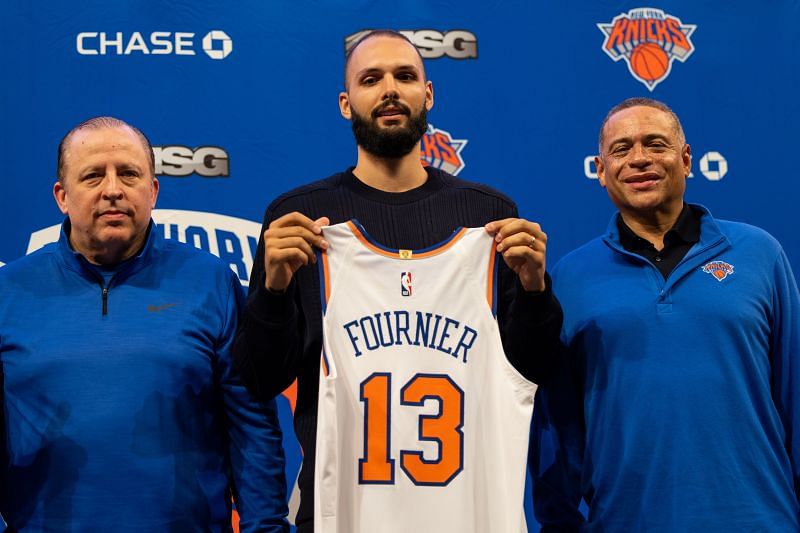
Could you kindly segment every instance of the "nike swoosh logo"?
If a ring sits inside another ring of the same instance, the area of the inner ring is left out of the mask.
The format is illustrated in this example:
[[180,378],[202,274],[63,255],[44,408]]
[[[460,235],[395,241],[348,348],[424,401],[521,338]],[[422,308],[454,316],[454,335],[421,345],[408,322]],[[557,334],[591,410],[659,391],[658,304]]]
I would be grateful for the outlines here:
[[170,303],[166,304],[158,305],[153,305],[151,304],[147,306],[147,310],[150,312],[157,312],[179,305],[176,303]]

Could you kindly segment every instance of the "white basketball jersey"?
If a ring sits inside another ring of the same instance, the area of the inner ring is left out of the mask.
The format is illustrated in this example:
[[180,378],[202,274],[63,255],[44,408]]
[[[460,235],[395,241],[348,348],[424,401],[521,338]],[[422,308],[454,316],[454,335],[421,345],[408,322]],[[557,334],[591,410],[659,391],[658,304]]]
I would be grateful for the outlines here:
[[506,360],[494,311],[497,256],[494,240],[483,228],[459,229],[443,244],[417,251],[387,249],[371,240],[359,223],[351,221],[322,229],[330,248],[319,254],[323,308],[323,348],[320,377],[315,466],[315,531],[325,533],[435,532],[440,533],[514,533],[527,531],[523,509],[527,449],[535,386],[519,374]]

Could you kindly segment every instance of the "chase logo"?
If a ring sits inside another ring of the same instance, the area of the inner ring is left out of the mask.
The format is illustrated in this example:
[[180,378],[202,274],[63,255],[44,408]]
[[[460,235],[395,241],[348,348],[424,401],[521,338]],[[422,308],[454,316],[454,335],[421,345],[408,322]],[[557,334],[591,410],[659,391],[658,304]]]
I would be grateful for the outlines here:
[[433,125],[429,124],[427,132],[423,136],[421,140],[421,158],[423,166],[429,166],[443,170],[453,175],[457,175],[466,166],[461,154],[468,141],[465,139],[454,139],[449,132],[435,128]]
[[203,38],[202,43],[203,50],[210,58],[218,60],[226,58],[233,51],[233,44],[232,40],[224,31],[218,30],[212,30]]
[[178,145],[170,146],[153,146],[155,165],[155,173],[159,176],[185,177],[194,174],[204,177],[229,177],[229,155],[223,148],[216,146],[201,146],[193,149],[187,146]]
[[697,26],[693,24],[683,24],[680,19],[659,9],[651,8],[635,8],[614,18],[610,23],[596,24],[606,37],[601,48],[614,62],[624,59],[633,77],[643,83],[651,92],[662,81],[669,76],[674,59],[684,63],[695,49],[690,39]]
[[[117,56],[140,55],[173,55],[192,56],[197,55],[195,49],[195,32],[170,32],[158,31],[147,34],[136,31],[129,34],[121,32],[81,32],[76,35],[76,52],[81,55],[106,55]],[[223,30],[211,30],[202,39],[202,48],[206,55],[212,59],[219,60],[226,58],[233,50],[233,41]]]
[[[431,29],[422,29],[418,30],[398,30],[401,34],[408,38],[416,47],[424,59],[435,59],[446,57],[453,59],[474,59],[478,57],[477,44],[477,39],[474,33],[466,30],[452,30],[444,32]],[[349,51],[356,42],[373,30],[365,29],[345,37],[345,54]]]
[[[207,212],[179,210],[156,209],[151,212],[156,225],[155,230],[168,239],[175,239],[211,253],[221,258],[238,276],[243,285],[247,286],[261,230],[261,224],[253,221]],[[47,244],[58,240],[61,225],[57,224],[32,233],[26,254],[29,254]]]

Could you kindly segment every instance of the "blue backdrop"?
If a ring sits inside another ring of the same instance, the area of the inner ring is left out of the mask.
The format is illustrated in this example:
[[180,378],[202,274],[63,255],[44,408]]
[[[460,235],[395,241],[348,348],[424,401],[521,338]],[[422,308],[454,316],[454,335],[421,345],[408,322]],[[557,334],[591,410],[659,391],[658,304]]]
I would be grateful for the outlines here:
[[[345,45],[366,29],[386,27],[405,31],[425,56],[436,99],[421,157],[463,178],[491,184],[515,198],[524,217],[540,222],[549,236],[549,263],[603,231],[614,209],[593,174],[598,127],[608,108],[629,96],[650,96],[669,103],[681,118],[695,158],[686,198],[706,205],[718,217],[745,221],[765,228],[782,242],[796,271],[800,270],[800,242],[790,218],[800,193],[793,136],[800,117],[800,4],[795,1],[658,2],[582,1],[555,2],[447,0],[393,2],[310,0],[160,2],[151,0],[60,2],[5,2],[0,41],[2,144],[5,157],[0,185],[0,262],[7,263],[56,238],[61,216],[52,198],[57,142],[68,129],[90,116],[115,115],[141,128],[155,144],[161,191],[155,217],[165,234],[222,255],[246,284],[264,209],[274,196],[299,184],[324,177],[355,163],[355,147],[348,124],[338,112]],[[289,400],[281,403],[292,482],[301,457],[291,431]]]

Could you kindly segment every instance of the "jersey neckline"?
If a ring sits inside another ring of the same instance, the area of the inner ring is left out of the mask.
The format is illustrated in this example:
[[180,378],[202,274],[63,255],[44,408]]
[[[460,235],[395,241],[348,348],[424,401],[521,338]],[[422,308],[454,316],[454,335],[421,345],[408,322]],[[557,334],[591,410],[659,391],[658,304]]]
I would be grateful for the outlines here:
[[390,248],[385,246],[372,238],[360,223],[356,219],[352,219],[346,222],[354,235],[362,245],[377,254],[387,257],[400,260],[412,260],[428,258],[439,254],[451,248],[466,232],[468,228],[460,227],[456,228],[452,234],[444,240],[432,246],[415,250]]

